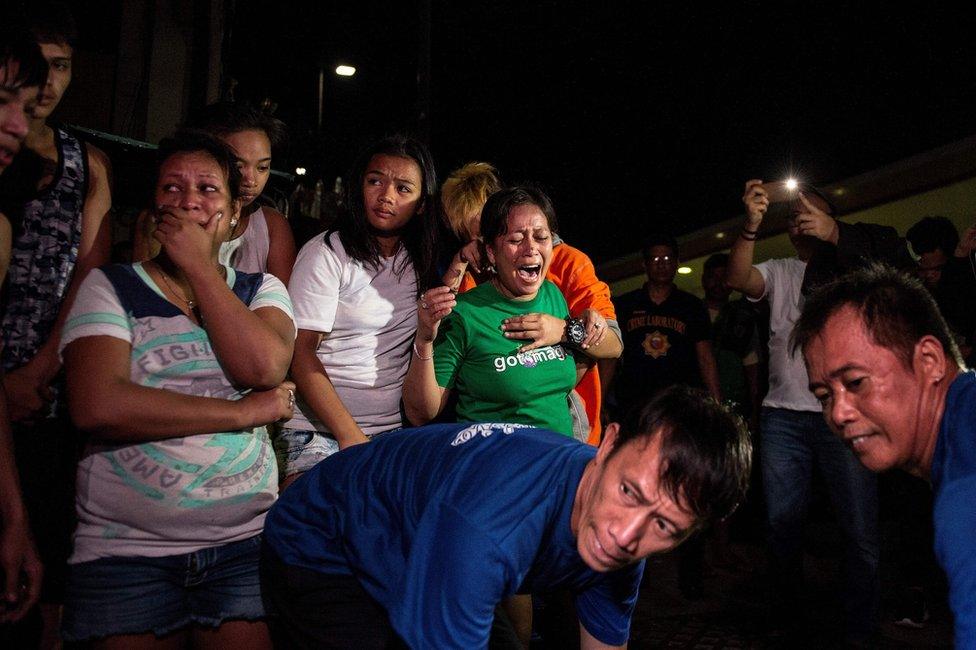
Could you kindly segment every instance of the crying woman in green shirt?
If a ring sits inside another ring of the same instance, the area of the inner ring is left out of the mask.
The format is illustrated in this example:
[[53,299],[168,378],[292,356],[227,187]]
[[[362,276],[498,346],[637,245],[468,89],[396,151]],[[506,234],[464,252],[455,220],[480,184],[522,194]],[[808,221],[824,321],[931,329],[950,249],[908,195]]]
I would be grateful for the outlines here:
[[583,348],[585,332],[579,323],[570,319],[565,299],[553,283],[545,279],[551,259],[556,222],[551,200],[541,191],[528,185],[501,190],[489,197],[480,217],[486,256],[494,271],[490,281],[456,297],[447,286],[428,290],[418,302],[419,323],[403,395],[407,418],[416,425],[425,424],[439,415],[453,390],[457,398],[457,418],[462,421],[523,423],[572,436],[573,424],[567,397],[583,373],[596,357],[613,356],[613,350],[603,342]]

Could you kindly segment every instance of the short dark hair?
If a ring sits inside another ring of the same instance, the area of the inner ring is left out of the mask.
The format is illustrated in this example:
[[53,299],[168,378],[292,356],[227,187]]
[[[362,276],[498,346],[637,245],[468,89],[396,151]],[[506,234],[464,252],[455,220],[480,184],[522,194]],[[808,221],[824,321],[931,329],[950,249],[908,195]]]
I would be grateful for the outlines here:
[[853,308],[860,316],[865,328],[873,342],[892,351],[908,369],[912,367],[915,345],[924,336],[931,335],[939,341],[948,356],[962,367],[962,360],[958,347],[934,299],[919,280],[884,264],[875,264],[851,272],[818,288],[808,297],[791,336],[791,349],[794,353],[807,347],[822,331],[831,317],[845,307]]
[[72,49],[76,47],[79,39],[79,32],[72,12],[66,3],[56,0],[36,0],[28,4],[28,18],[31,32],[38,43],[53,43],[69,45]]
[[716,253],[707,258],[703,266],[704,272],[708,272],[715,268],[727,268],[729,264],[729,255],[726,253]]
[[[375,155],[385,155],[409,159],[416,163],[422,177],[421,197],[416,213],[407,225],[401,239],[415,272],[418,294],[431,286],[436,279],[435,258],[438,225],[436,200],[437,180],[435,166],[427,146],[415,138],[401,134],[395,134],[381,139],[362,150],[347,175],[349,182],[345,187],[344,201],[335,224],[325,232],[325,240],[327,244],[331,233],[338,232],[341,243],[351,258],[378,269],[382,255],[379,243],[370,230],[366,213],[363,185],[370,161]],[[407,260],[393,272],[400,274],[406,267]]]
[[285,141],[286,127],[282,121],[265,112],[247,104],[228,102],[218,102],[206,106],[193,113],[185,124],[189,128],[204,130],[221,137],[249,130],[261,131],[267,136],[272,147],[277,147]]
[[943,216],[926,216],[910,227],[906,234],[906,238],[910,243],[913,251],[917,254],[929,253],[939,249],[948,256],[952,256],[959,242],[959,234],[954,224],[947,218]]
[[[237,166],[237,159],[232,149],[220,139],[204,131],[192,129],[182,129],[171,136],[163,139],[158,146],[155,179],[158,179],[162,166],[168,159],[177,154],[202,152],[212,157],[224,173],[227,180],[229,193],[232,200],[237,200],[240,196],[241,173]],[[151,186],[155,188],[155,180]]]
[[654,232],[645,237],[641,250],[642,258],[645,263],[649,262],[651,257],[650,250],[656,246],[664,246],[668,247],[676,258],[680,258],[680,253],[678,243],[675,237],[669,233],[661,232]]
[[[42,87],[46,84],[49,66],[42,55],[36,42],[28,32],[20,28],[9,26],[5,26],[0,29],[0,66],[4,71],[4,76],[0,80],[0,86],[12,89],[16,89],[28,87]],[[16,63],[16,73],[11,78],[12,63]]]
[[[836,218],[838,211],[837,207],[824,191],[823,191],[815,185],[805,182],[800,182],[797,187],[798,192],[807,195],[812,195],[817,197],[824,202],[827,208],[826,213]],[[798,197],[792,200],[799,202]]]
[[554,233],[558,232],[558,224],[554,207],[548,195],[539,187],[529,184],[523,184],[502,189],[489,196],[482,210],[481,221],[480,225],[482,238],[486,245],[490,245],[499,236],[507,233],[507,218],[512,209],[521,205],[535,205],[546,218],[549,230]]
[[660,455],[660,481],[668,496],[678,504],[688,506],[701,527],[729,516],[745,498],[751,470],[752,448],[748,430],[742,418],[700,390],[676,384],[659,393],[648,402],[630,411],[622,422],[611,455],[627,444],[640,440],[650,441],[654,436],[662,436]]

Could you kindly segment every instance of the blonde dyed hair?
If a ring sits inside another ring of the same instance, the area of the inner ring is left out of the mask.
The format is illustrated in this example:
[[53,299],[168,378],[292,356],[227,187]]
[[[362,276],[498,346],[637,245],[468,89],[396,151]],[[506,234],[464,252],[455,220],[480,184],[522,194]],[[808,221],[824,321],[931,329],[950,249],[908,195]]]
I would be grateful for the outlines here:
[[471,232],[471,225],[467,216],[476,209],[480,211],[490,195],[500,190],[502,186],[496,170],[491,164],[483,162],[471,162],[452,172],[441,186],[441,202],[445,220],[455,234],[464,242],[474,239],[477,233]]

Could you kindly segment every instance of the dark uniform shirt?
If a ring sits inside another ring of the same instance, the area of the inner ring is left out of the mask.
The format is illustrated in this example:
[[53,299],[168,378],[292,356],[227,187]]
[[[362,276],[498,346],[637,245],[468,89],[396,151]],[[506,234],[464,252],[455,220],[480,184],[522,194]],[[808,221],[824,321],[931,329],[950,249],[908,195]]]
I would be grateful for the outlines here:
[[665,301],[659,304],[651,301],[645,287],[614,300],[624,345],[622,363],[615,382],[618,408],[625,412],[636,400],[642,400],[672,385],[682,384],[698,387],[703,386],[696,350],[696,343],[710,338],[711,325],[704,302],[694,296],[675,287]]

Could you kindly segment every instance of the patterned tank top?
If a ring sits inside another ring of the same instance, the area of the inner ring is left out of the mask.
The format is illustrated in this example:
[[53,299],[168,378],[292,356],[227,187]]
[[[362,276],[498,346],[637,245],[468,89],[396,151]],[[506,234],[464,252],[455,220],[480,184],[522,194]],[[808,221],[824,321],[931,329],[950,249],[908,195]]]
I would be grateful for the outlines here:
[[5,370],[16,369],[32,359],[50,335],[75,267],[79,251],[83,203],[87,194],[89,174],[85,144],[62,129],[55,127],[55,138],[59,156],[58,167],[50,184],[39,192],[37,197],[25,204],[21,232],[13,241],[2,324],[2,363]]

